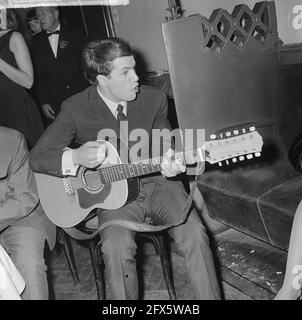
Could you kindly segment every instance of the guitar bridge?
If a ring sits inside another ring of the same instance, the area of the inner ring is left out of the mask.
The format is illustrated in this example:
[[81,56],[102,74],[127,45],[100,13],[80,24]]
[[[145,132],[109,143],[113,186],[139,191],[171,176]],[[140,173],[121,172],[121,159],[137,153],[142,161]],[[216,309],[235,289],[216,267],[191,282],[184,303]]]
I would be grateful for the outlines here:
[[70,182],[68,178],[62,178],[63,185],[66,193],[67,195],[74,196],[75,194],[75,193]]

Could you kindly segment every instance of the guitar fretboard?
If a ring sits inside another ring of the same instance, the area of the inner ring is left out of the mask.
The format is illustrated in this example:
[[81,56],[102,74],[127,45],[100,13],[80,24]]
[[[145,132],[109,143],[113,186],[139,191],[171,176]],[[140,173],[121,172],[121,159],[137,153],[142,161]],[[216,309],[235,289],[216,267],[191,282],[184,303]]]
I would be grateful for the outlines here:
[[[141,176],[154,173],[161,171],[161,163],[164,157],[159,157],[155,158],[149,159],[137,163],[123,164],[113,165],[105,167],[98,169],[98,172],[100,176],[102,183],[109,183],[130,178]],[[176,159],[181,158],[185,158],[186,162],[195,162],[198,154],[198,150],[194,150],[192,151],[175,153],[174,158]]]

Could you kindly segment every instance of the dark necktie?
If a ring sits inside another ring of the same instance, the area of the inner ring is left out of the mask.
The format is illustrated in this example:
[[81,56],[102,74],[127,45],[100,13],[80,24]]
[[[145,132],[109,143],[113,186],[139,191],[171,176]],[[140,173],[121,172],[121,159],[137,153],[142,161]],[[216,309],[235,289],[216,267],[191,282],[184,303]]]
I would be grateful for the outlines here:
[[51,33],[47,33],[47,36],[50,37],[52,35],[56,34],[60,34],[60,32],[61,31],[57,30]]
[[123,106],[119,104],[117,108],[117,122],[120,123],[120,121],[124,121],[127,120],[127,119],[124,113],[123,112],[123,108],[124,108]]

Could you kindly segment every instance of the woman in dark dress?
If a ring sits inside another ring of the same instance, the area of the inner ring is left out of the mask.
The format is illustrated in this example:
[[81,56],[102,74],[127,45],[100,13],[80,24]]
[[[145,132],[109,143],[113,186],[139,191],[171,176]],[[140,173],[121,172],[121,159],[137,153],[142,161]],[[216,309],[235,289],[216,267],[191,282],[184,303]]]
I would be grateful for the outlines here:
[[0,22],[0,125],[15,129],[23,133],[27,141],[29,149],[33,147],[43,132],[44,130],[43,125],[39,111],[35,103],[25,90],[32,87],[33,83],[33,68],[28,48],[26,43],[22,34],[16,31],[17,25],[16,17],[12,9],[2,9],[0,13],[1,18]]

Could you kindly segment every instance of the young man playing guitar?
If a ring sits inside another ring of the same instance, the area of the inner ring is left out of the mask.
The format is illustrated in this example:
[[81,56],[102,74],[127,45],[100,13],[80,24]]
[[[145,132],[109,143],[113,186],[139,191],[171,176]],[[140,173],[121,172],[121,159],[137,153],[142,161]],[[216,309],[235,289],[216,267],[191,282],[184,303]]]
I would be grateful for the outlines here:
[[[112,129],[118,138],[121,130],[119,119],[127,117],[128,133],[140,128],[152,136],[152,129],[170,129],[167,113],[167,98],[163,92],[153,87],[139,86],[138,77],[135,71],[135,60],[130,46],[118,37],[90,42],[85,48],[82,55],[83,67],[87,78],[92,85],[84,91],[66,100],[63,104],[60,113],[43,135],[31,153],[30,164],[34,171],[60,177],[77,174],[78,167],[94,168],[107,162],[108,157],[106,145],[96,140],[101,130]],[[138,285],[135,256],[137,247],[135,241],[135,232],[148,230],[150,220],[157,226],[169,227],[168,232],[184,256],[187,273],[197,299],[220,299],[220,295],[211,251],[205,229],[196,211],[192,209],[184,220],[184,208],[188,197],[181,182],[170,178],[185,170],[184,164],[173,157],[173,152],[169,147],[168,141],[164,141],[162,147],[165,152],[161,164],[161,174],[146,175],[140,179],[140,188],[137,197],[132,201],[117,209],[99,211],[99,225],[106,276],[109,284],[109,299],[138,299]],[[71,142],[80,143],[81,147],[73,149],[67,148]],[[147,139],[153,149],[160,148]]]

